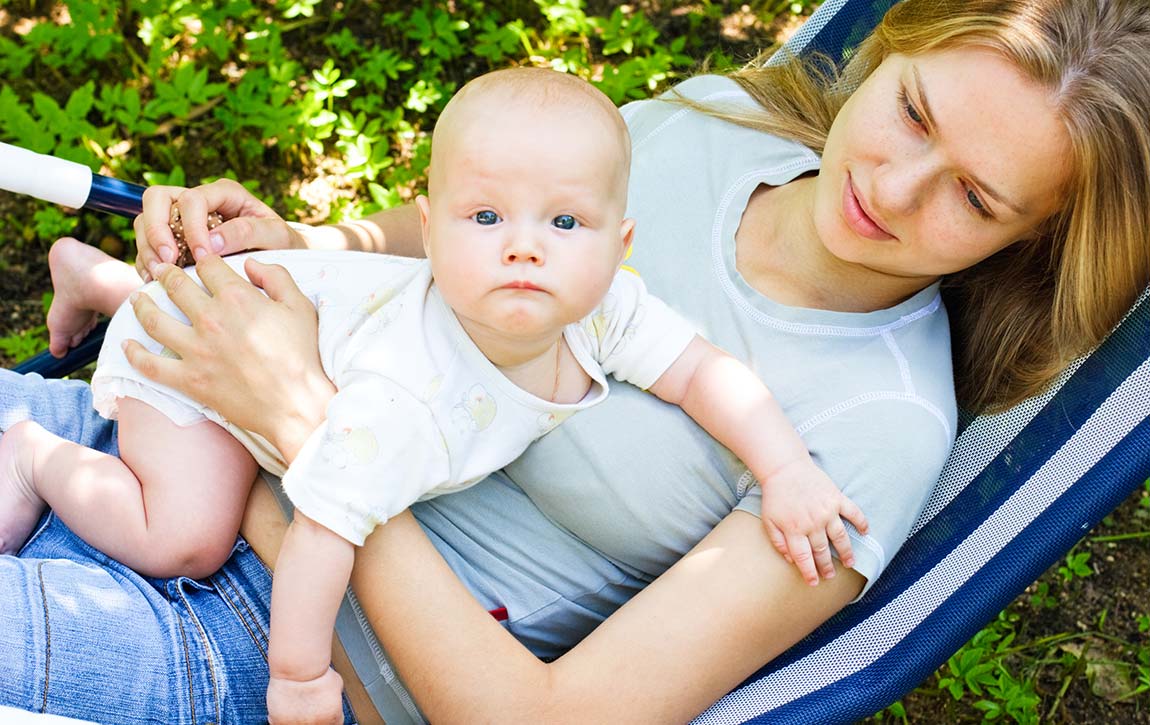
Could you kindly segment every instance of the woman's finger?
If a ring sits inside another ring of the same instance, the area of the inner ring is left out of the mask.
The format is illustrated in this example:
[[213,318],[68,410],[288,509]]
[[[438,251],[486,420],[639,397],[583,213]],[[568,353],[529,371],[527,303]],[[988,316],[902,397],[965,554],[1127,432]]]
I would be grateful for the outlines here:
[[169,225],[172,205],[185,189],[181,187],[163,186],[152,186],[145,189],[143,196],[143,211],[134,219],[133,226],[136,236],[136,268],[141,277],[147,282],[155,277],[155,267],[162,263],[175,263],[178,253],[174,236]]
[[[199,189],[188,189],[182,192],[175,201],[178,208],[178,217],[184,241],[192,252],[195,259],[210,253],[212,249],[208,227],[208,213],[216,210],[211,207],[208,200]],[[169,223],[177,218],[169,210]]]
[[272,300],[283,303],[291,309],[296,310],[307,308],[314,311],[314,305],[302,292],[288,271],[281,265],[266,264],[250,258],[245,261],[245,270],[251,282],[263,290]]
[[278,214],[239,183],[230,179],[220,179],[190,190],[203,200],[205,211],[218,211],[226,220],[238,217],[279,218]]
[[[258,292],[251,282],[243,277],[219,256],[215,255],[209,255],[197,261],[196,270],[201,282],[212,297],[226,297],[229,305],[241,304],[244,298],[253,295],[263,301],[264,295]],[[195,318],[189,317],[195,324]]]
[[[246,222],[264,220],[276,222],[272,231],[278,231],[281,236],[286,236],[284,230],[290,230],[274,211],[237,182],[227,179],[223,179],[188,190],[179,196],[178,203],[184,230],[184,237],[196,260],[211,254],[229,254],[252,248],[272,248],[287,247],[286,243],[266,243],[248,226],[237,223],[225,230],[226,224],[213,229],[208,229],[208,214],[215,211],[226,220],[242,220]],[[260,229],[265,233],[270,230]]]
[[209,237],[212,253],[225,255],[252,249],[280,249],[301,248],[306,246],[300,234],[278,217],[236,217],[211,230]]
[[[195,325],[202,312],[207,306],[211,299],[208,293],[199,285],[182,269],[173,265],[164,264],[158,266],[155,271],[156,279],[163,287],[172,303]],[[167,345],[165,341],[155,338],[162,343]]]
[[178,353],[182,350],[187,350],[189,345],[193,343],[194,334],[190,326],[164,312],[146,292],[135,292],[130,299],[133,311],[145,332],[158,343]]
[[172,386],[183,378],[186,365],[182,361],[163,356],[149,351],[136,340],[125,340],[122,344],[122,349],[130,365],[147,378],[162,385]]

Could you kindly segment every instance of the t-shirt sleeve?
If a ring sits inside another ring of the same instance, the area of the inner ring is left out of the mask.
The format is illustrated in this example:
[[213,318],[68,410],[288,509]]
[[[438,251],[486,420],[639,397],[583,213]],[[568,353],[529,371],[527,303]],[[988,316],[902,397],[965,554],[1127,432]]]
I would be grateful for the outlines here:
[[[856,561],[855,569],[867,579],[863,593],[870,588],[903,543],[936,482],[953,443],[953,429],[927,405],[902,399],[879,399],[854,406],[806,430],[803,439],[816,462],[867,517],[869,532],[864,536],[846,523]],[[756,485],[735,507],[759,516],[761,512],[761,492]]]
[[652,386],[681,354],[696,334],[694,327],[660,300],[648,293],[642,280],[632,272],[618,272],[608,293],[595,311],[583,320],[584,329],[590,339],[594,356],[605,372],[643,389]]
[[451,474],[445,440],[428,407],[405,389],[383,376],[364,373],[348,376],[347,382],[329,402],[326,421],[313,432],[281,480],[285,491],[295,508],[355,545],[361,545],[374,528],[399,513],[433,488],[444,484]]

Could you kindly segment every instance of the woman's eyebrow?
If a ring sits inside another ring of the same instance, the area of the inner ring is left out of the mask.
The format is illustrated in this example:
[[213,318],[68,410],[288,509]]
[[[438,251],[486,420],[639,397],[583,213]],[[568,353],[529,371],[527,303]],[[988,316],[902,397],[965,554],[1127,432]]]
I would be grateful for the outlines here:
[[[931,112],[925,87],[917,67],[912,66],[912,71],[914,78],[916,90],[922,113],[929,125],[934,129],[936,134],[942,136],[941,131]],[[989,196],[999,204],[1006,207],[1019,216],[1025,216],[1028,212],[1023,208],[1009,201],[1000,193],[996,191],[989,185],[978,178],[972,173],[967,172],[971,181],[983,190]]]

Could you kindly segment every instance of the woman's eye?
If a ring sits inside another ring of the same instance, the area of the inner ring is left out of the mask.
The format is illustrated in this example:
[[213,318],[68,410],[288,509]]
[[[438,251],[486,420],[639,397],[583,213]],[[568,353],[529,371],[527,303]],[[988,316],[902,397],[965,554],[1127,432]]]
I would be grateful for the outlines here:
[[981,200],[974,191],[973,189],[967,189],[966,196],[968,203],[982,216],[988,218],[991,216],[989,211]]
[[906,109],[906,113],[915,123],[920,125],[923,123],[923,119],[913,104],[907,102]]
[[901,107],[902,111],[908,119],[916,125],[921,126],[925,123],[921,115],[910,101],[907,91],[904,88],[899,90],[898,96],[898,100]]
[[499,215],[494,212],[489,210],[485,210],[476,213],[473,217],[478,224],[483,225],[494,225],[500,221]]
[[553,225],[560,229],[569,230],[576,228],[579,224],[573,216],[564,214],[556,217],[552,220]]

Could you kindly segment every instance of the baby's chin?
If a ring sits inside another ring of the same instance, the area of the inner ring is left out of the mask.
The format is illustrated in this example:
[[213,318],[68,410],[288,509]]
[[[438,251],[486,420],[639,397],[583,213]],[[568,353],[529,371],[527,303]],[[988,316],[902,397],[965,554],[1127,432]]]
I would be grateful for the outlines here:
[[560,336],[567,325],[578,320],[568,321],[564,318],[557,318],[553,311],[546,309],[547,305],[534,300],[517,300],[512,303],[499,305],[471,318],[471,321],[485,328],[489,334],[498,336],[509,342],[528,344]]

